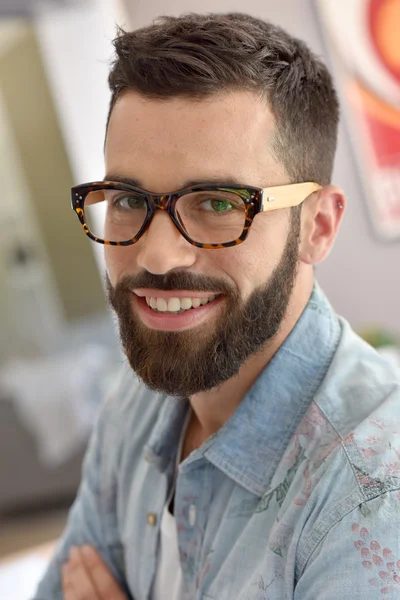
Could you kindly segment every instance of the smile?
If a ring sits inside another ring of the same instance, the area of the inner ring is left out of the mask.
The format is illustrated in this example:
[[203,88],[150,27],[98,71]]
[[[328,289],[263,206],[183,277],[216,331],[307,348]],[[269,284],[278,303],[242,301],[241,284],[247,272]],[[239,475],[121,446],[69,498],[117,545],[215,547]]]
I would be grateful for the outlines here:
[[198,308],[216,300],[217,295],[210,295],[212,296],[202,298],[196,297],[191,297],[177,298],[179,297],[163,298],[150,296],[146,296],[146,302],[149,307],[156,312],[160,312],[164,313],[167,312],[171,314],[181,314],[189,310]]
[[218,313],[225,298],[224,294],[214,291],[207,292],[175,291],[167,291],[152,289],[134,289],[132,295],[135,309],[142,322],[150,329],[168,331],[183,331],[199,325]]

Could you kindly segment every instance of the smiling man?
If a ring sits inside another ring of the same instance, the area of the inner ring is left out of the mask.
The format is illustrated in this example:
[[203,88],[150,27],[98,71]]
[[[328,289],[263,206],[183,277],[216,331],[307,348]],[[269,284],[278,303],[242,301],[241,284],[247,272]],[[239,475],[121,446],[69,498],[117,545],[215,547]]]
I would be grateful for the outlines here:
[[400,413],[400,375],[356,335],[345,320],[336,315],[314,278],[314,266],[325,258],[333,246],[346,204],[342,191],[330,184],[337,137],[338,103],[329,72],[304,44],[276,27],[243,14],[167,17],[144,29],[119,35],[115,42],[117,55],[109,79],[112,95],[105,147],[106,179],[74,187],[72,202],[87,236],[105,245],[109,300],[119,320],[121,340],[128,362],[101,412],[86,456],[81,487],[55,557],[36,595],[37,600],[129,599],[140,600],[305,600],[370,599],[400,593],[400,547],[397,517],[400,499],[398,417]]

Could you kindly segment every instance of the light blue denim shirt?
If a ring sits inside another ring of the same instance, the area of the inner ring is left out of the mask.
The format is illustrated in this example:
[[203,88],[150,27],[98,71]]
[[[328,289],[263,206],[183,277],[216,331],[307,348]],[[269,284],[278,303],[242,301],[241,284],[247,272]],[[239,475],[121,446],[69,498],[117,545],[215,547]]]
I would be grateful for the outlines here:
[[[367,600],[400,598],[400,374],[354,333],[346,321],[336,316],[318,285],[296,327],[242,401],[229,422],[180,464],[176,486],[175,511],[185,591],[182,600]],[[61,600],[60,569],[70,546],[91,543],[96,546],[131,599],[149,600],[156,571],[161,515],[174,478],[175,461],[181,431],[189,408],[183,401],[155,394],[144,388],[127,366],[114,390],[103,407],[86,456],[81,486],[62,540],[35,598],[39,600]]]

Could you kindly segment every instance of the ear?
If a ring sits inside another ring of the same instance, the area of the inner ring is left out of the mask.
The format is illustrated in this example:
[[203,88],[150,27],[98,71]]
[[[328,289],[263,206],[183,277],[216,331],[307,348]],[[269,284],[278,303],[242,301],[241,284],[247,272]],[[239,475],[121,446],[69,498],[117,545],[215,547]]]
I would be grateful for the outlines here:
[[327,186],[311,195],[304,203],[302,213],[302,236],[300,250],[300,260],[305,263],[311,265],[315,265],[325,259],[331,251],[341,223],[346,206],[346,201],[343,191],[334,186]]

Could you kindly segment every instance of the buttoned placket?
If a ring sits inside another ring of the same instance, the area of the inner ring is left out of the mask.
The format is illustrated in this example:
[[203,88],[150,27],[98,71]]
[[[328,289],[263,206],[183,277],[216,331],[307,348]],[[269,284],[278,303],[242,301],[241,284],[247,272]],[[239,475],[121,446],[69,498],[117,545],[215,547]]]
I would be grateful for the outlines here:
[[143,510],[141,517],[143,524],[142,528],[144,532],[143,538],[141,539],[140,560],[140,565],[138,569],[140,597],[147,600],[151,600],[151,594],[157,566],[160,529],[162,514],[167,498],[168,492],[173,475],[173,464],[166,464],[158,457],[151,454],[151,451],[147,451],[143,460],[146,462],[147,472],[146,479],[150,487],[157,490],[157,494],[152,497],[149,503],[143,506]]
[[140,589],[144,599],[150,600],[154,581],[156,575],[160,536],[160,529],[163,511],[165,507],[171,500],[172,494],[175,487],[178,474],[178,468],[185,430],[189,421],[189,414],[183,422],[180,442],[175,453],[162,455],[164,454],[156,454],[150,444],[146,447],[143,459],[147,465],[148,471],[147,480],[151,479],[154,480],[153,489],[157,489],[158,493],[152,500],[152,504],[146,507],[146,512],[143,516],[146,522],[146,535],[143,541],[142,566],[140,573]]

